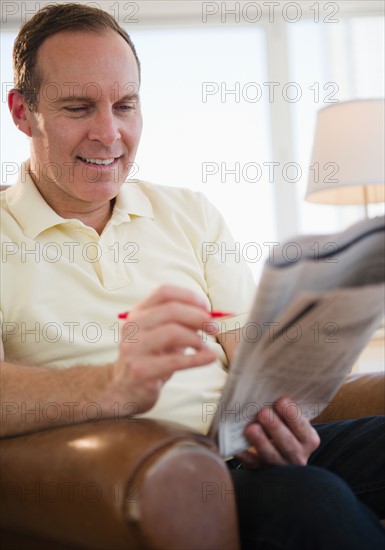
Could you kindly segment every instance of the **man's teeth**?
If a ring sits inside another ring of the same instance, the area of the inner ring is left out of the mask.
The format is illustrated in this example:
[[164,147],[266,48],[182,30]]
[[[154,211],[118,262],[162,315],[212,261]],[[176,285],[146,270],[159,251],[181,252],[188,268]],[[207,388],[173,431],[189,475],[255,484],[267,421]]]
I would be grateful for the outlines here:
[[112,164],[115,160],[115,158],[107,159],[100,159],[88,158],[80,157],[82,160],[86,162],[91,164],[104,165],[108,165]]

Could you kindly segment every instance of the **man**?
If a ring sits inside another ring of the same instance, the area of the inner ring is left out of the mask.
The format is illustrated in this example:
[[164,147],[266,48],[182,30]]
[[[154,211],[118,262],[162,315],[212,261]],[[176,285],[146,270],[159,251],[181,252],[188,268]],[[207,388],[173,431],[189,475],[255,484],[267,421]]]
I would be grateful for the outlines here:
[[[51,402],[61,405],[57,425],[81,420],[85,404],[93,403],[102,417],[131,414],[176,419],[202,431],[208,430],[201,417],[202,401],[216,402],[225,379],[224,365],[233,358],[236,349],[235,324],[226,321],[226,333],[210,338],[198,334],[211,319],[209,311],[216,308],[238,314],[248,309],[255,285],[245,267],[213,256],[204,263],[201,250],[203,242],[233,242],[220,215],[202,196],[185,190],[125,181],[135,157],[142,127],[139,92],[140,66],[132,41],[107,13],[84,6],[68,4],[43,8],[20,31],[14,48],[15,88],[9,93],[9,107],[16,126],[30,138],[31,156],[15,186],[2,194],[3,285],[1,312],[3,325],[2,400],[20,404],[2,425],[2,435],[13,435],[53,425],[47,417],[29,415],[25,412]],[[358,501],[347,485],[332,473],[314,466],[321,465],[339,471],[349,484],[355,486],[357,463],[344,470],[343,453],[365,448],[365,460],[371,464],[360,484],[368,486],[360,498],[382,515],[380,488],[384,492],[379,419],[313,428],[305,418],[292,423],[283,413],[287,400],[283,397],[272,409],[264,409],[246,431],[251,448],[237,458],[247,468],[232,470],[238,501],[242,541],[244,548],[363,548],[377,548],[385,539],[375,514]],[[128,321],[118,324],[117,313],[129,310]],[[272,486],[281,488],[278,497]]]

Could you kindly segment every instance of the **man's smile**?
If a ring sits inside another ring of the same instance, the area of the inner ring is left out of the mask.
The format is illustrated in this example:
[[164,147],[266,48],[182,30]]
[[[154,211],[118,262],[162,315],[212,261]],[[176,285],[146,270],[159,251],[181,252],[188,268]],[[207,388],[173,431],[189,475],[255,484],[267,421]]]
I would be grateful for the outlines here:
[[77,160],[78,159],[89,166],[96,166],[101,168],[106,167],[110,167],[116,164],[118,161],[120,157],[102,158],[87,157],[77,156]]

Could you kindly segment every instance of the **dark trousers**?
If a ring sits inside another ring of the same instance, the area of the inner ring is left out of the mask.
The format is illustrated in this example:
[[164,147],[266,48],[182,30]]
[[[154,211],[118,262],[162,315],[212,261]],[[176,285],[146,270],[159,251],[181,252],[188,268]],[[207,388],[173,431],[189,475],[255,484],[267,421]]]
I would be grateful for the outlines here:
[[385,417],[369,417],[356,420],[315,425],[321,439],[321,445],[312,455],[307,466],[274,466],[253,470],[244,469],[233,460],[229,465],[237,498],[242,550],[277,550],[385,550],[385,531],[377,518],[385,519]]

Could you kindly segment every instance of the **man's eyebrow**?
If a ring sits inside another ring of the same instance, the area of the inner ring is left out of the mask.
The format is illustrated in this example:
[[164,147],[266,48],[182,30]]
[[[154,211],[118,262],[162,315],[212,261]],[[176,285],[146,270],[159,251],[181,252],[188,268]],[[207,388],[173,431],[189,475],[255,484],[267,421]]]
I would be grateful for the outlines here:
[[[67,103],[82,102],[91,104],[96,102],[95,100],[87,96],[76,96],[73,95],[65,97],[61,96],[54,103]],[[128,94],[114,101],[114,103],[128,101],[139,101],[139,93],[135,92],[136,93]]]
[[132,101],[139,101],[139,93],[137,92],[133,92],[135,93],[127,94],[115,102]]

